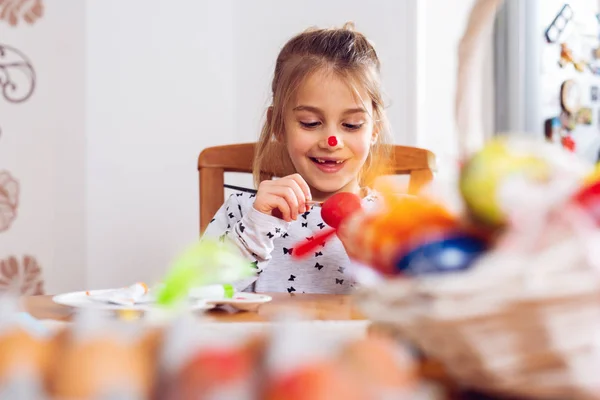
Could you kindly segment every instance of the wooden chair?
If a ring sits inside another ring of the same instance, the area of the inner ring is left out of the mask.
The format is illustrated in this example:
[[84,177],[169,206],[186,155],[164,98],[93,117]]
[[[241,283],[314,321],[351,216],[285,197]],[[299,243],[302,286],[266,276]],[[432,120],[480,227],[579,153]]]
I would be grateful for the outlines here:
[[[224,172],[252,173],[252,167],[255,147],[255,143],[238,144],[210,147],[203,150],[198,157],[199,185],[199,201],[200,232],[203,232],[214,215],[224,202]],[[410,175],[409,192],[415,192],[422,186],[432,180],[435,167],[435,154],[425,149],[403,146],[394,146],[395,164],[390,169],[390,174],[403,175]]]

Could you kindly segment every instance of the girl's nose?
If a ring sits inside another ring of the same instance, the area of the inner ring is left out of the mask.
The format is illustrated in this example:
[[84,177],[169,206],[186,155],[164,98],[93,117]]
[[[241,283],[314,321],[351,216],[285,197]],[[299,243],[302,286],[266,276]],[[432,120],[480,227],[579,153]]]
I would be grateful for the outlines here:
[[339,148],[343,147],[343,142],[341,136],[335,135],[331,135],[326,138],[321,142],[321,146],[322,148],[326,148],[331,150],[335,150]]

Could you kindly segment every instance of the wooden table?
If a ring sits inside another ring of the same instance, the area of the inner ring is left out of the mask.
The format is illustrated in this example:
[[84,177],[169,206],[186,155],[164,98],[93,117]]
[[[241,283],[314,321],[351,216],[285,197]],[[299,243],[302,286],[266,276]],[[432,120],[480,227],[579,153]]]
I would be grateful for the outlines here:
[[[303,313],[308,319],[333,321],[366,320],[353,305],[351,295],[309,294],[267,293],[274,298],[271,302],[263,304],[256,312],[241,312],[228,307],[215,309],[207,311],[205,315],[210,319],[220,322],[264,322],[276,317],[287,311],[293,311]],[[47,319],[69,321],[75,310],[73,308],[57,304],[52,301],[52,296],[26,296],[21,299],[24,311],[39,319]]]
[[[267,293],[274,298],[271,302],[264,304],[255,312],[237,311],[231,308],[218,308],[206,311],[204,315],[216,322],[266,322],[288,311],[299,312],[309,319],[325,321],[366,321],[365,317],[360,314],[352,301],[352,297],[347,295],[305,294]],[[26,296],[21,299],[23,310],[28,312],[36,318],[64,321],[69,321],[76,309],[54,303],[51,296]],[[437,363],[424,362],[421,366],[422,374],[424,378],[441,382],[445,385],[451,386],[446,375]],[[472,400],[489,399],[485,397],[471,397],[455,393],[448,396],[448,399]],[[372,332],[385,334],[385,329],[381,333],[377,326]]]

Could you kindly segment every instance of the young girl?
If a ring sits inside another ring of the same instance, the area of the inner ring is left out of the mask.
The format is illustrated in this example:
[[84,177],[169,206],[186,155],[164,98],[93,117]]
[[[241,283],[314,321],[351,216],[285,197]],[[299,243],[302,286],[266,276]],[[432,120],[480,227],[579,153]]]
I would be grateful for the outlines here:
[[[238,193],[229,198],[217,213],[204,235],[231,241],[252,261],[257,271],[256,277],[236,285],[238,290],[253,290],[259,292],[320,293],[348,293],[355,284],[350,273],[351,262],[340,240],[335,236],[319,246],[314,253],[301,260],[292,259],[294,244],[311,238],[327,227],[320,216],[320,207],[309,205],[310,201],[323,201],[337,192],[352,192],[360,195],[366,208],[376,199],[368,185],[389,159],[388,126],[383,107],[379,76],[380,63],[374,48],[364,36],[347,25],[340,29],[308,30],[292,38],[282,49],[277,59],[272,87],[272,99],[257,147],[254,163],[254,178],[259,190],[256,194]],[[267,179],[270,171],[285,171],[284,177],[275,180]]]

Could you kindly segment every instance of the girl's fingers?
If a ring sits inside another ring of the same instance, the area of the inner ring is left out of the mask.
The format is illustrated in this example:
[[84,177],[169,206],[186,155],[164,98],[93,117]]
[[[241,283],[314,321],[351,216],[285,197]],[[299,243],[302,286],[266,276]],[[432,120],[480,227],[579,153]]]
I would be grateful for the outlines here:
[[287,204],[290,211],[290,217],[294,220],[296,220],[298,215],[298,208],[299,208],[297,196],[293,189],[287,185],[280,185],[282,186],[273,187],[271,193],[275,195],[279,196],[284,199]]
[[304,195],[304,198],[309,201],[312,200],[312,197],[310,189],[308,185],[304,179],[300,174],[295,174],[288,176],[288,177],[296,182],[302,191]]
[[[263,181],[259,186],[256,201],[257,207],[264,210],[264,212],[268,212],[269,208],[279,208],[284,220],[288,221],[297,219],[299,214],[305,212],[310,208],[306,202],[311,200],[311,194],[309,186],[303,178],[298,174],[294,174],[277,180]],[[281,200],[274,200],[278,197]]]
[[302,213],[306,212],[308,208],[306,204],[307,199],[304,192],[296,181],[292,179],[286,179],[283,183],[289,186],[294,192],[297,199],[298,205],[298,213]]
[[279,210],[283,218],[286,222],[291,222],[291,211],[288,202],[282,197],[278,195],[271,195],[273,196],[269,199],[269,203],[273,206],[273,210],[277,209]]

